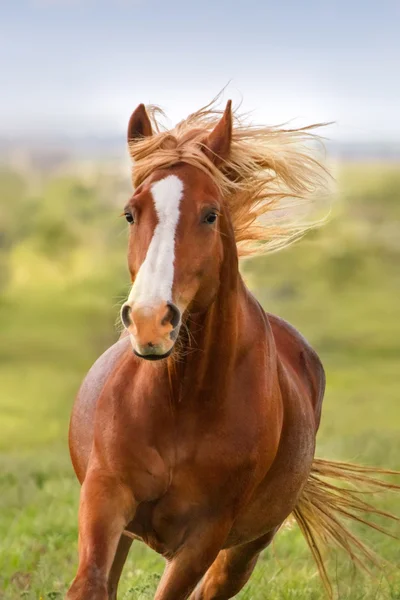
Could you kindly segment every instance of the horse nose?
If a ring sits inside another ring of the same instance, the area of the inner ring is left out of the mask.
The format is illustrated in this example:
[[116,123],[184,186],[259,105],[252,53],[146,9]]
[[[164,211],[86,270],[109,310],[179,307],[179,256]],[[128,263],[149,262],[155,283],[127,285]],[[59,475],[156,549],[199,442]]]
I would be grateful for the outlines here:
[[124,326],[128,329],[129,326],[132,325],[131,312],[131,308],[129,304],[125,302],[121,309],[121,320]]
[[181,314],[178,308],[173,303],[169,302],[166,305],[167,309],[162,319],[161,324],[163,326],[169,324],[171,325],[173,330],[175,330],[179,324],[181,319]]
[[157,306],[144,306],[140,304],[131,304],[127,302],[121,307],[121,320],[126,329],[131,329],[135,335],[139,335],[143,338],[143,334],[150,339],[161,337],[165,335],[169,334],[173,340],[181,320],[181,314],[179,309],[171,302],[167,302],[161,303]]

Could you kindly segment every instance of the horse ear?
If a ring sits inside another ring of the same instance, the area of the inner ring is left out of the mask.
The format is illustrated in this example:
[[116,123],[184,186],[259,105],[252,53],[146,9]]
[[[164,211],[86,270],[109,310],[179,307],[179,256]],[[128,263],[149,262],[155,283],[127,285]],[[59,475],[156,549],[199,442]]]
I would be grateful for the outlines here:
[[152,135],[152,128],[151,123],[146,111],[144,104],[142,102],[135,110],[132,114],[130,118],[128,126],[127,137],[128,143],[133,141],[138,138],[143,137],[147,137]]
[[232,101],[228,100],[225,110],[221,119],[210,134],[205,138],[203,149],[208,158],[217,166],[218,166],[229,157],[232,137]]

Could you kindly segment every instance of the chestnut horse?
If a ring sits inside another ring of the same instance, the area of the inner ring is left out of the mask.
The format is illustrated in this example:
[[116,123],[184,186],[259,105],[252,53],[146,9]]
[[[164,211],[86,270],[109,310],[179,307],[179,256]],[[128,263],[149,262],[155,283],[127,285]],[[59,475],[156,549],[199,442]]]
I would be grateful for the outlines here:
[[320,553],[320,539],[335,540],[351,552],[352,536],[333,513],[360,510],[355,497],[344,505],[346,491],[325,483],[320,475],[360,481],[368,476],[363,469],[314,459],[315,441],[326,379],[320,359],[304,338],[288,322],[265,312],[243,282],[238,267],[238,252],[257,252],[289,242],[307,226],[283,224],[290,202],[307,204],[322,179],[323,169],[308,151],[296,144],[309,136],[309,132],[247,127],[233,119],[230,101],[220,119],[213,110],[202,109],[170,131],[155,130],[143,105],[138,106],[129,121],[128,138],[134,163],[134,193],[123,211],[130,226],[128,260],[133,286],[120,314],[125,330],[119,341],[104,353],[89,371],[75,402],[70,427],[70,450],[74,469],[82,485],[79,515],[79,569],[66,597],[70,600],[115,600],[118,582],[133,539],[141,540],[166,558],[167,564],[156,593],[155,600],[220,600],[234,597],[248,581],[259,557],[292,511],[310,545],[324,579],[328,582]]

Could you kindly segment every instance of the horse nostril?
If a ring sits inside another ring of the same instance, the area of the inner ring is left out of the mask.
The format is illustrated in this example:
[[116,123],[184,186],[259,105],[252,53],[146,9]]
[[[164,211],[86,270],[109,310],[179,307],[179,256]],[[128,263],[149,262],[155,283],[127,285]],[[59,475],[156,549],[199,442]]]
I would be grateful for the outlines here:
[[130,314],[131,310],[131,309],[128,303],[124,304],[121,310],[121,319],[123,324],[127,329],[132,323],[132,322]]
[[178,326],[180,322],[181,316],[179,309],[172,303],[167,303],[167,311],[165,315],[162,320],[162,325],[166,325],[167,323],[171,324],[173,329],[174,329]]

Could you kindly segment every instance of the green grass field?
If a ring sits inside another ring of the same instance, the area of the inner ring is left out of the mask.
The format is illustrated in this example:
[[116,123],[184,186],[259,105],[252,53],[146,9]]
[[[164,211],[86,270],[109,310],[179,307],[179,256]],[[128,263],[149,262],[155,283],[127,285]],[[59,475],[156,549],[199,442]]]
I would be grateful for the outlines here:
[[[98,206],[106,206],[99,190],[65,178],[51,181],[36,195],[24,187],[24,182],[7,175],[2,180],[10,196],[17,193],[35,208],[28,236],[20,234],[18,215],[10,215],[8,223],[15,235],[2,259],[8,273],[0,297],[0,328],[2,341],[0,352],[0,598],[10,600],[21,598],[32,600],[62,598],[77,566],[77,512],[79,487],[71,469],[67,449],[68,418],[75,392],[91,363],[117,336],[114,325],[119,305],[127,289],[124,225],[116,219],[122,205],[103,208],[103,218],[88,218]],[[267,310],[288,318],[312,343],[322,358],[327,374],[327,390],[318,442],[318,456],[400,469],[400,301],[400,176],[398,166],[358,165],[339,170],[340,196],[329,224],[283,252],[243,264],[245,278]],[[252,600],[319,599],[326,598],[314,564],[295,524],[282,530],[271,547],[263,553],[250,583],[237,598]],[[332,553],[328,562],[335,591],[342,600],[400,599],[400,542],[360,525],[356,530],[390,565],[367,576],[357,574],[344,555]],[[164,561],[141,544],[135,542],[125,568],[118,597],[152,600]],[[376,503],[400,515],[399,495],[387,494],[375,498]],[[71,219],[71,199],[78,194],[82,203],[72,214],[74,221],[73,233],[62,230],[66,209]],[[392,533],[400,534],[398,525],[389,523]],[[59,250],[50,260],[48,246]],[[55,197],[61,204],[54,209]]]

